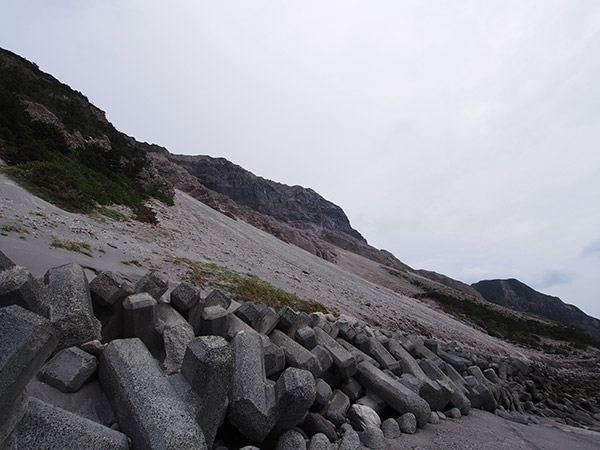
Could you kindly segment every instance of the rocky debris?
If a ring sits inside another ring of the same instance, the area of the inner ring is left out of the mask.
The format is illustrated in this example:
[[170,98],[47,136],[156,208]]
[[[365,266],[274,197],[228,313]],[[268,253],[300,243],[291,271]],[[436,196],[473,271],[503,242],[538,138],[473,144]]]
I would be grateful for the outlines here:
[[[49,270],[43,298],[51,307],[50,321],[15,304],[0,309],[0,327],[2,331],[0,437],[6,443],[38,442],[41,437],[30,429],[40,411],[48,411],[48,422],[76,431],[89,418],[98,423],[79,438],[93,440],[105,433],[112,449],[123,445],[123,436],[130,438],[134,448],[227,448],[241,442],[274,448],[383,448],[386,439],[402,439],[401,433],[413,433],[428,423],[434,424],[448,417],[460,420],[472,407],[490,410],[507,419],[526,425],[537,415],[559,417],[564,423],[599,429],[598,406],[593,398],[575,395],[561,396],[557,377],[515,359],[493,360],[466,352],[456,346],[399,332],[393,333],[342,317],[298,312],[286,307],[279,310],[251,303],[231,305],[231,299],[218,289],[205,298],[191,285],[183,284],[174,288],[170,303],[159,303],[149,292],[132,293],[133,288],[116,273],[102,272],[88,285],[80,266],[69,265]],[[93,327],[92,311],[101,317],[102,337],[120,334],[128,338],[99,342],[99,329],[87,334],[62,324],[57,333],[63,342],[77,342],[44,364],[55,348],[54,325],[70,314],[63,303],[71,295],[77,326]],[[156,283],[150,275],[143,284],[154,290]],[[32,408],[30,394],[52,405],[35,401]],[[23,388],[37,372],[40,379]],[[57,295],[51,302],[47,294],[51,291]],[[68,401],[66,395],[76,396],[78,400]],[[100,381],[90,381],[98,372]]]
[[42,381],[65,393],[77,391],[95,375],[97,367],[97,361],[96,357],[76,347],[70,347],[59,352],[49,361],[42,367],[38,373],[38,378]]

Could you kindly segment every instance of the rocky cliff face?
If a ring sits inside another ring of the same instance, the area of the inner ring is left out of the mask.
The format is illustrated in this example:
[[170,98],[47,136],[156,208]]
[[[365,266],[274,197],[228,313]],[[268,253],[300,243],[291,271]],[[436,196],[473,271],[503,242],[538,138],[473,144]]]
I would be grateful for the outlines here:
[[366,244],[366,241],[358,231],[352,228],[348,219],[343,210],[338,206],[328,201],[311,189],[304,188],[300,186],[289,186],[259,177],[223,158],[214,158],[202,155],[194,156],[173,155],[172,159],[182,166],[202,184],[211,190],[225,195],[238,204],[249,207],[258,212],[275,218],[296,227],[312,226],[319,230],[323,229],[343,232]]
[[516,279],[508,279],[506,280],[489,280],[481,281],[472,285],[484,298],[490,302],[518,311],[533,313],[548,318],[565,325],[581,328],[595,338],[600,338],[600,320],[590,317],[574,305],[566,304],[559,298],[543,294],[538,292]]

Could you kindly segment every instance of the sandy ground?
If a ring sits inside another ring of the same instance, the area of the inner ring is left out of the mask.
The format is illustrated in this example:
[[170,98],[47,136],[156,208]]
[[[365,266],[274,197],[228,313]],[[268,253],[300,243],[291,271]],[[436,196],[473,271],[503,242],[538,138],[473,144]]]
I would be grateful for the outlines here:
[[[285,243],[241,221],[235,221],[215,211],[182,192],[176,192],[175,206],[167,207],[159,203],[151,204],[158,214],[160,226],[153,226],[132,221],[118,222],[96,215],[91,216],[67,213],[28,193],[0,174],[0,250],[18,264],[27,267],[36,276],[42,276],[49,268],[74,261],[89,269],[90,277],[98,270],[120,271],[133,282],[148,270],[160,270],[168,275],[173,288],[183,277],[183,268],[171,262],[174,257],[185,257],[195,261],[212,262],[240,272],[254,274],[278,287],[294,293],[303,298],[319,301],[332,311],[352,315],[366,321],[376,322],[387,328],[411,331],[423,330],[442,340],[459,342],[462,346],[499,355],[509,355],[527,360],[535,357],[534,353],[499,340],[472,328],[414,299],[400,295],[365,280],[294,246]],[[496,449],[500,448],[565,449],[583,449],[600,448],[600,434],[573,429],[566,431],[547,425],[522,426],[481,411],[474,411],[469,417],[444,422],[436,426],[431,425],[414,436],[404,436],[390,448],[454,449],[465,448]],[[88,242],[93,256],[51,247],[54,240]],[[134,259],[140,266],[131,264]]]
[[549,420],[545,423],[524,425],[505,420],[488,412],[477,410],[472,410],[469,416],[442,421],[439,425],[428,425],[413,435],[403,435],[395,441],[388,441],[388,450],[405,450],[410,449],[441,450],[465,449],[488,450],[515,450],[524,449],[547,450],[596,450],[600,448],[600,433],[595,432],[556,423]]

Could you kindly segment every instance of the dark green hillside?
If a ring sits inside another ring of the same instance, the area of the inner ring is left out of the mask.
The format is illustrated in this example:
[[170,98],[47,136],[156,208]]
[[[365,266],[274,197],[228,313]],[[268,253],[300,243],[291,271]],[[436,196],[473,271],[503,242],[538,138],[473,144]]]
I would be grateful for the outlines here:
[[144,151],[135,140],[117,131],[106,119],[103,112],[91,105],[85,96],[40,70],[37,66],[10,52],[0,49],[0,156],[10,167],[6,173],[42,197],[70,211],[88,212],[95,208],[96,204],[122,204],[136,209],[140,217],[152,221],[152,213],[143,207],[143,200],[152,196],[171,202],[171,194],[164,184],[156,183],[145,173],[150,167]]

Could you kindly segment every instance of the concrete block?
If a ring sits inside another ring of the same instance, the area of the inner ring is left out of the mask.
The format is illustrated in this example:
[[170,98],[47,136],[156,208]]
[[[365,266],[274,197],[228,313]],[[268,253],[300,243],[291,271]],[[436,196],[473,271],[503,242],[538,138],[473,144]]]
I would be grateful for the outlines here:
[[367,394],[356,401],[357,404],[368,406],[372,409],[379,414],[382,414],[385,409],[386,409],[387,405],[381,398],[372,392],[368,391],[367,390]]
[[326,411],[334,412],[339,414],[345,417],[350,407],[350,401],[348,397],[342,391],[338,389],[334,389],[332,397],[329,403],[326,408]]
[[43,294],[45,301],[51,308],[51,320],[56,330],[58,342],[57,349],[59,350],[84,343],[101,337],[100,322],[95,318],[88,283],[83,268],[77,264],[67,264],[47,271],[44,277],[44,283]]
[[312,350],[316,346],[315,333],[313,329],[309,326],[305,326],[296,330],[294,337],[296,341],[309,350]]
[[187,319],[191,308],[202,301],[201,289],[187,282],[182,282],[170,293],[170,303],[181,315]]
[[137,337],[144,343],[147,348],[153,351],[162,347],[162,340],[160,335],[156,328],[157,322],[156,316],[157,302],[149,293],[141,293],[128,296],[123,302],[124,313],[123,318],[123,330],[125,338],[130,338]]
[[[457,386],[435,363],[434,361],[428,360],[420,360],[420,366],[428,377],[436,381],[439,385],[450,393],[450,397],[449,401],[451,405],[460,409],[462,414],[468,415],[471,407],[471,402],[465,394],[461,386]],[[436,409],[444,409],[442,408],[433,408]]]
[[284,350],[286,360],[286,364],[290,366],[307,370],[311,372],[316,377],[320,376],[322,371],[318,358],[308,350],[285,334],[279,330],[273,330],[269,337],[270,341]]
[[360,384],[372,391],[394,409],[401,414],[408,412],[412,412],[416,416],[418,425],[422,428],[428,422],[431,411],[430,407],[427,402],[416,394],[381,371],[368,363],[362,361],[357,368],[357,372],[355,377]]
[[331,354],[334,364],[343,379],[353,376],[356,371],[356,361],[353,355],[328,334],[319,328],[315,328],[315,336],[317,345],[321,345],[327,349]]
[[272,307],[267,307],[262,311],[262,315],[254,325],[253,328],[261,334],[267,335],[271,333],[275,328],[279,321],[279,315]]
[[302,428],[307,434],[310,438],[316,434],[321,433],[325,435],[331,443],[335,442],[338,438],[337,432],[335,426],[320,414],[316,413],[308,413],[305,418],[304,423]]
[[306,442],[303,436],[298,432],[294,430],[288,430],[280,436],[275,447],[275,450],[307,450]]
[[135,338],[112,341],[106,348],[100,357],[99,379],[123,430],[132,440],[134,448],[155,449],[207,449],[205,439],[201,429],[187,409],[186,405],[169,382],[167,378],[140,339]]
[[316,393],[315,400],[315,404],[318,409],[323,409],[327,405],[328,405],[333,395],[332,389],[329,384],[322,379],[318,377],[315,382],[315,387]]
[[221,290],[217,288],[212,290],[209,294],[204,300],[203,302],[205,306],[219,306],[227,310],[230,306],[232,304],[232,300],[230,296]]
[[50,449],[73,450],[85,449],[112,450],[129,450],[127,438],[124,434],[107,427],[34,398],[30,398],[28,411],[15,429],[9,443],[5,448],[9,450],[32,449]]
[[118,274],[110,271],[102,271],[89,284],[91,297],[93,302],[110,310],[114,310],[116,303],[122,300],[126,291],[124,281]]
[[266,377],[270,377],[279,373],[285,369],[285,354],[283,350],[278,346],[270,342],[267,346],[264,346],[264,356]]
[[50,307],[44,301],[41,295],[41,287],[26,268],[14,265],[0,271],[0,307],[5,307],[11,305],[18,305],[46,318],[50,318]]
[[355,402],[364,395],[364,391],[363,387],[353,378],[351,377],[346,380],[340,385],[340,390],[345,393],[353,404]]
[[161,303],[157,305],[156,312],[157,331],[162,334],[162,340],[165,352],[165,357],[162,366],[165,373],[170,374],[180,371],[187,345],[194,339],[194,332],[191,326],[179,312],[167,303]]
[[23,402],[22,395],[23,390],[29,381],[41,367],[56,347],[57,343],[53,328],[48,320],[17,305],[0,308],[0,359],[0,447],[18,420],[18,412],[24,412],[22,407]]
[[220,306],[210,306],[203,309],[200,315],[199,326],[197,332],[194,330],[196,335],[211,335],[220,336],[224,338],[226,337],[229,326],[230,314]]
[[360,333],[355,339],[355,343],[358,348],[379,362],[381,369],[386,369],[391,371],[397,375],[401,375],[400,365],[398,361],[393,357],[378,339],[374,337],[368,338]]
[[198,409],[196,419],[204,432],[207,447],[212,448],[217,429],[223,424],[229,401],[228,396],[232,378],[234,366],[233,353],[231,347],[224,338],[216,336],[205,336],[193,339],[189,344],[186,351],[181,371],[183,375],[202,401],[202,405]]
[[0,250],[0,271],[4,271],[11,268],[15,266],[15,263],[2,252]]
[[333,364],[333,359],[331,353],[324,347],[320,345],[316,345],[310,352],[317,357],[322,373],[325,372],[331,368]]
[[380,368],[380,364],[374,359],[370,356],[358,349],[356,347],[345,340],[340,338],[338,338],[335,340],[353,355],[357,364],[363,361],[369,362],[369,363],[378,368]]
[[237,428],[240,433],[249,439],[261,442],[269,433],[277,421],[276,412],[276,405],[267,392],[262,341],[258,333],[251,329],[248,331],[239,331],[231,341],[234,355],[234,370],[231,391],[231,403],[228,413],[228,421]]
[[59,352],[49,361],[42,367],[38,373],[38,378],[42,381],[65,393],[77,391],[96,374],[97,366],[97,361],[96,357],[76,347],[70,347]]
[[153,297],[157,302],[168,289],[168,277],[161,273],[152,271],[147,273],[136,283],[135,288],[136,293],[147,293]]
[[262,312],[267,306],[249,301],[241,304],[241,306],[233,313],[238,317],[246,323],[252,327],[254,327],[255,323],[261,318]]
[[275,391],[277,406],[277,413],[278,419],[274,429],[276,433],[293,428],[301,421],[315,400],[316,392],[314,377],[309,371],[291,367],[285,370],[278,379],[275,387]]

